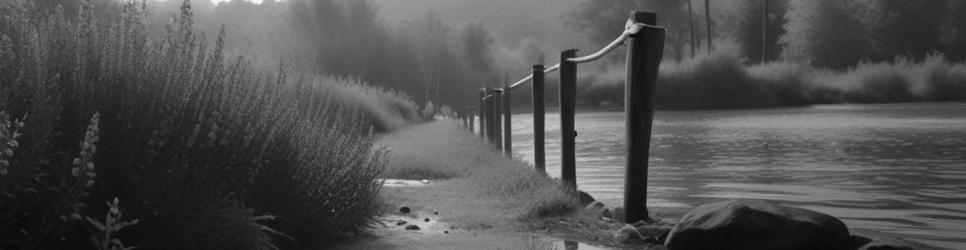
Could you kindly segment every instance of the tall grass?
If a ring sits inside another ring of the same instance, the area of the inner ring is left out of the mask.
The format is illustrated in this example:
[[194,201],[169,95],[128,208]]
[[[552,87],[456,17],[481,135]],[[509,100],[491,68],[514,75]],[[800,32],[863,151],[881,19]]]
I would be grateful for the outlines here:
[[[301,77],[283,70],[272,75],[254,70],[242,57],[231,58],[223,53],[224,32],[215,37],[213,46],[193,28],[192,11],[186,1],[179,14],[160,37],[145,31],[146,5],[132,1],[125,4],[122,17],[107,21],[93,19],[91,3],[85,1],[76,22],[67,22],[61,10],[44,16],[23,0],[0,2],[0,154],[0,249],[33,249],[94,248],[90,236],[103,233],[83,217],[122,209],[125,217],[139,222],[111,235],[128,246],[136,245],[141,249],[271,249],[336,238],[362,230],[372,220],[379,183],[374,180],[384,166],[384,151],[373,149],[373,127],[392,128],[414,117],[414,105],[399,94],[356,85],[351,81],[320,77]],[[107,206],[101,205],[117,197],[122,202]],[[346,95],[369,96],[357,100]]]

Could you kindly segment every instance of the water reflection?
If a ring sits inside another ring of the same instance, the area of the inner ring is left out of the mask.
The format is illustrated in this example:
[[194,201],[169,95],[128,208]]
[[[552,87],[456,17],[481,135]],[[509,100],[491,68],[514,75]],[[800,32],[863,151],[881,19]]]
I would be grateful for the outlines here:
[[[699,204],[733,198],[767,199],[828,213],[844,219],[851,227],[883,230],[935,246],[962,248],[966,245],[966,209],[966,164],[966,104],[899,104],[895,105],[835,105],[806,108],[724,111],[658,112],[655,117],[651,148],[648,201],[651,206],[688,208]],[[620,204],[622,194],[624,147],[623,112],[576,114],[578,186],[607,203]],[[532,131],[529,114],[520,114],[513,118],[514,153],[523,160],[532,161]],[[553,114],[547,114],[547,171],[552,176],[559,176],[559,118]]]

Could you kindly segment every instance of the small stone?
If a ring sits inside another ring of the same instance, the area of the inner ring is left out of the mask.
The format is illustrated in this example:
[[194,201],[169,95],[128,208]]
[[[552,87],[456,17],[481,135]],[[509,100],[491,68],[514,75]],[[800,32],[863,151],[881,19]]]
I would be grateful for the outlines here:
[[642,241],[646,239],[634,226],[627,224],[615,233],[615,237],[619,242],[624,243],[630,243],[636,241]]
[[444,230],[444,234],[448,234],[450,232],[448,230]]
[[424,221],[424,222],[428,222],[431,220],[429,218],[425,218]]
[[588,204],[585,208],[585,209],[590,210],[594,210],[601,209],[605,208],[605,204],[599,201],[593,201],[592,203]]
[[613,216],[610,210],[610,209],[605,208],[601,213],[601,216],[606,219],[611,219]]
[[585,206],[594,202],[596,199],[594,198],[589,194],[583,191],[577,191],[578,193],[578,199],[581,205]]
[[611,218],[615,220],[620,221],[624,220],[624,215],[625,213],[623,208],[622,207],[618,207],[613,209],[612,217]]
[[419,229],[421,228],[416,225],[410,225],[405,228],[407,230],[421,230]]
[[420,181],[422,184],[430,184],[430,181],[426,179],[424,179]]
[[398,226],[404,225],[408,222],[404,221],[399,221],[395,224]]
[[438,215],[439,214],[438,211],[434,211],[434,215]]
[[404,206],[400,208],[399,211],[404,214],[408,214],[410,212],[410,208],[405,206]]
[[673,226],[667,225],[659,225],[661,224],[656,224],[639,225],[635,225],[635,226],[641,234],[647,237],[659,237],[662,235],[667,235],[671,230]]

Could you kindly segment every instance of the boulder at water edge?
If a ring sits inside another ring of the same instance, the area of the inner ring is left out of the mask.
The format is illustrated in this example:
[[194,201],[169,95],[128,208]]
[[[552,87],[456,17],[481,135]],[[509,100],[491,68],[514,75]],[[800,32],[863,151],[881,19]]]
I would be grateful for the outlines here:
[[795,250],[842,249],[849,236],[848,230],[843,222],[832,216],[804,209],[782,206],[762,201],[742,200],[732,200],[699,206],[683,217],[670,233],[665,243],[666,248],[673,250],[719,249],[761,250],[780,249]]

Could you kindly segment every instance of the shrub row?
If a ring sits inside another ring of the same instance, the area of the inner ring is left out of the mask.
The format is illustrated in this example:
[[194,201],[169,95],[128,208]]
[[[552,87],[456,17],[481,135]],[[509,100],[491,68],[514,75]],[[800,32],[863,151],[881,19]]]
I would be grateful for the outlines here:
[[[875,103],[941,101],[966,101],[966,63],[950,63],[940,54],[933,54],[918,62],[901,57],[888,62],[865,62],[845,70],[818,69],[803,64],[787,62],[774,62],[762,65],[744,66],[743,60],[732,50],[720,49],[708,54],[703,54],[685,62],[664,62],[659,75],[656,103],[660,108],[673,109],[751,108],[833,103]],[[592,104],[607,102],[623,103],[623,76],[614,72],[623,72],[623,68],[612,68],[586,77],[583,82],[590,82],[581,97]]]

